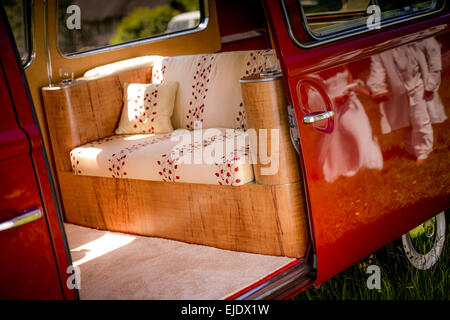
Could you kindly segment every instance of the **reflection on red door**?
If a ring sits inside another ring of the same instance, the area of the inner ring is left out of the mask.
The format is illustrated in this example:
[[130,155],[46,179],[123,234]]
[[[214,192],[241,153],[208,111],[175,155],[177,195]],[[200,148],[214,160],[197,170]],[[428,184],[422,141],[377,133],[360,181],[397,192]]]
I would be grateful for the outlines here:
[[[278,2],[268,1],[267,5],[286,79],[299,126],[304,175],[317,264],[317,283],[321,283],[404,234],[409,230],[450,206],[450,159],[450,122],[447,118],[450,114],[450,28],[447,24],[450,14],[444,13],[437,17],[341,40],[313,48],[299,48],[290,37]],[[304,118],[328,110],[335,112],[332,117],[313,123],[305,123]],[[300,12],[293,12],[291,19],[299,23],[292,27],[302,33]],[[315,83],[305,87],[301,83]],[[334,125],[329,129],[332,118]]]

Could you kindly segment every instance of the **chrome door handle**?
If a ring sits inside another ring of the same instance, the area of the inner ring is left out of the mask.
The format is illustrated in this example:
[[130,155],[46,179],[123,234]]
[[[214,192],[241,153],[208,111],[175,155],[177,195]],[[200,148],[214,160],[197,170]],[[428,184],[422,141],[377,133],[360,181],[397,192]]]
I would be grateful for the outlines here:
[[321,120],[327,119],[333,117],[335,114],[336,113],[332,110],[322,113],[313,115],[310,114],[304,117],[303,119],[303,123],[305,124],[309,124],[317,122]]
[[16,217],[1,223],[0,224],[0,231],[3,231],[18,227],[34,221],[37,220],[42,217],[42,212],[40,209],[36,208],[31,208],[26,210],[25,209],[24,213]]

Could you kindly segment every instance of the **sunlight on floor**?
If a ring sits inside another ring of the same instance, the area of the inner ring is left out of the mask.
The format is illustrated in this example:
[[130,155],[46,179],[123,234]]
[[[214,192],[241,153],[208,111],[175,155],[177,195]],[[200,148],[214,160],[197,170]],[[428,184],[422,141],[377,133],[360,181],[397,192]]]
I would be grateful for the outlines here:
[[190,244],[162,238],[133,235],[94,229],[66,223],[65,228],[74,266],[79,266],[81,286],[79,291],[81,300],[120,300],[129,299],[134,300],[149,299],[172,300],[201,300],[221,299],[265,277],[274,271],[296,260],[288,257],[269,256],[224,250],[211,247]]
[[127,245],[132,242],[136,239],[136,237],[124,235],[107,233],[101,237],[71,250],[72,253],[79,252],[84,252],[85,254],[82,258],[78,260],[73,262],[73,266],[77,266],[101,256],[107,253]]

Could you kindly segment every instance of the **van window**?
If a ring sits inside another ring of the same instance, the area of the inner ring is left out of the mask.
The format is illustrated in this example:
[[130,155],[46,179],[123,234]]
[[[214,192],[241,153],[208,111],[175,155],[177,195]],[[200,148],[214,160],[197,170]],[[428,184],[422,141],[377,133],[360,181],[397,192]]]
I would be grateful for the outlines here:
[[297,0],[302,8],[304,20],[313,38],[319,38],[356,31],[362,28],[377,29],[387,22],[392,22],[434,11],[442,7],[443,1],[437,0],[425,1],[427,0]]
[[58,47],[61,52],[66,55],[83,52],[146,38],[163,35],[195,28],[199,25],[202,15],[202,6],[199,0],[99,0],[95,1],[89,0],[59,0],[57,5],[58,23]]
[[4,8],[12,31],[19,54],[23,64],[26,64],[29,60],[30,56],[31,46],[29,31],[29,19],[28,21],[29,13],[29,6],[27,6],[27,2],[23,0],[1,0],[1,4]]

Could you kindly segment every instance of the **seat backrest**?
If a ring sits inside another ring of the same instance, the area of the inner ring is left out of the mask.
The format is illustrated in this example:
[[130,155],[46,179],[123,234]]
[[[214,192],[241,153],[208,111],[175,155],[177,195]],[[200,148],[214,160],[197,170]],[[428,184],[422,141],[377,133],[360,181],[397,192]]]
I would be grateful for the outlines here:
[[274,52],[271,50],[254,50],[248,51],[225,52],[221,53],[170,57],[161,57],[153,62],[152,81],[157,84],[166,81],[178,81],[179,85],[172,121],[174,128],[194,129],[195,121],[202,121],[202,128],[246,128],[244,107],[243,106],[241,89],[239,80],[244,76],[263,71],[265,67],[265,53]]
[[142,56],[129,59],[123,60],[108,64],[96,67],[85,72],[83,76],[85,78],[94,78],[117,74],[127,72],[133,70],[152,67],[153,63],[156,59],[160,58],[160,56]]

